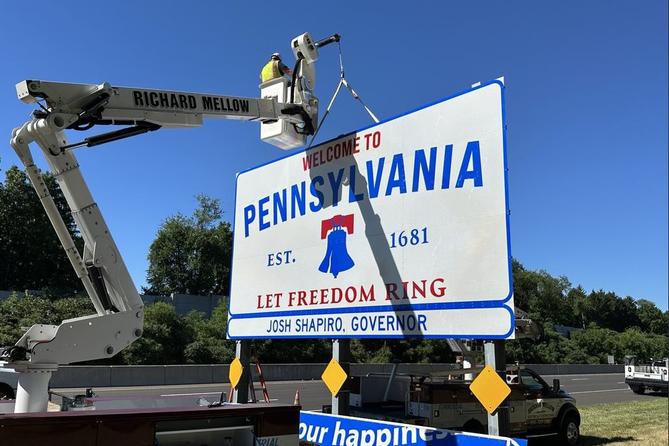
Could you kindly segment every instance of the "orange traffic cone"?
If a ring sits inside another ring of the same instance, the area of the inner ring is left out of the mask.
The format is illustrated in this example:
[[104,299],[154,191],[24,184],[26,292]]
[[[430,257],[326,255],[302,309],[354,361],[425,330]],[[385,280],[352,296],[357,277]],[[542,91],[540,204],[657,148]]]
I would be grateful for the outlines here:
[[300,394],[299,389],[297,389],[295,395],[294,401],[294,405],[301,405],[300,398]]

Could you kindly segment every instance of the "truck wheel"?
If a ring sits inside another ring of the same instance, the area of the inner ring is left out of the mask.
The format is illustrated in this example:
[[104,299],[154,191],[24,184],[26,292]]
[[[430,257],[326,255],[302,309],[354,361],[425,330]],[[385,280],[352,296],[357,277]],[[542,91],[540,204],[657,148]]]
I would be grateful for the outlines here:
[[572,414],[567,414],[564,418],[560,430],[560,436],[563,442],[568,445],[572,446],[578,444],[580,440],[580,431],[578,419],[576,415]]
[[5,383],[0,383],[0,400],[7,400],[14,399],[15,397],[13,389],[7,384]]
[[645,390],[645,387],[642,385],[633,385],[635,386],[630,386],[631,390],[636,394],[644,394]]

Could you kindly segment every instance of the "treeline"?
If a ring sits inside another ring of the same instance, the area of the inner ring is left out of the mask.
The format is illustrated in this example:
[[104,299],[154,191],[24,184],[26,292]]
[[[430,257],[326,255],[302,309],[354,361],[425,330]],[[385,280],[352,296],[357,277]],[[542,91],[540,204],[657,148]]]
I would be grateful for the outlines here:
[[[669,313],[661,311],[650,301],[624,297],[602,290],[587,292],[580,286],[573,287],[565,276],[555,277],[544,271],[530,271],[514,260],[513,269],[515,305],[529,313],[530,318],[542,329],[538,340],[523,339],[507,342],[507,360],[529,363],[604,363],[611,354],[620,362],[625,355],[635,355],[641,360],[667,356]],[[92,305],[86,297],[71,297],[81,293],[81,285],[75,275],[25,174],[13,166],[7,170],[5,182],[0,187],[0,290],[42,290],[41,297],[14,297],[0,301],[0,346],[14,344],[28,327],[35,323],[59,324],[65,319],[93,313]],[[232,236],[230,225],[225,221],[218,200],[202,195],[197,197],[198,206],[191,216],[177,215],[167,218],[161,226],[148,254],[149,263],[146,293],[168,295],[172,293],[207,295],[228,293]],[[181,317],[170,304],[158,303],[146,307],[144,336],[112,359],[113,363],[136,364],[209,363],[229,363],[234,355],[234,343],[226,340],[227,302],[223,301],[208,320],[196,312]],[[351,343],[354,360],[361,362],[452,362],[455,357],[444,340],[356,340]],[[324,362],[330,359],[331,346],[326,340],[263,340],[254,342],[254,350],[262,362]],[[71,216],[66,210],[65,200],[54,179],[46,174],[47,184],[76,243],[81,248],[82,243]],[[555,326],[576,327],[568,337],[557,333]]]
[[[612,292],[597,290],[586,293],[581,286],[573,287],[566,276],[554,277],[544,271],[529,271],[514,259],[513,266],[514,292],[515,306],[527,311],[531,319],[540,325],[542,333],[538,340],[522,339],[507,342],[507,355],[510,359],[526,363],[606,363],[609,355],[613,355],[617,362],[621,362],[626,355],[632,355],[643,361],[667,356],[668,349],[669,311],[662,312],[654,303],[644,299],[637,300],[628,296],[623,298]],[[556,325],[579,328],[570,333],[569,337],[561,336],[556,330]]]
[[[669,312],[661,312],[652,302],[618,297],[614,293],[601,291],[584,292],[580,287],[572,288],[566,278],[553,276],[543,271],[529,271],[518,262],[514,262],[514,287],[517,307],[524,305],[530,316],[542,329],[539,339],[520,339],[506,342],[507,360],[525,363],[606,363],[610,354],[620,363],[626,355],[633,355],[643,361],[666,356],[669,349],[669,338],[666,333]],[[227,301],[223,300],[208,319],[199,313],[192,312],[184,316],[177,314],[174,307],[164,302],[146,306],[144,336],[112,359],[97,363],[132,364],[228,363],[234,358],[234,342],[225,339],[227,324]],[[0,345],[11,345],[34,323],[58,324],[64,319],[92,313],[94,309],[87,297],[57,298],[29,296],[23,297],[13,296],[0,302]],[[454,362],[455,356],[444,340],[354,340],[351,348],[356,362]],[[306,362],[328,362],[331,352],[328,340],[260,340],[253,343],[254,352],[261,361],[267,363]],[[568,337],[557,333],[555,324],[575,326]],[[627,312],[625,318],[620,317],[622,310]]]

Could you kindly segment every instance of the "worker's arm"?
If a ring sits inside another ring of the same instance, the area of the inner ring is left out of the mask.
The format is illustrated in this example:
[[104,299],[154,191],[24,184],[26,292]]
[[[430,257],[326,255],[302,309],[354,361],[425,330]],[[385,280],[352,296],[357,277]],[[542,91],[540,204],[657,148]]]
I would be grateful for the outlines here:
[[293,72],[288,66],[282,63],[281,62],[280,66],[282,73],[289,76],[292,76]]

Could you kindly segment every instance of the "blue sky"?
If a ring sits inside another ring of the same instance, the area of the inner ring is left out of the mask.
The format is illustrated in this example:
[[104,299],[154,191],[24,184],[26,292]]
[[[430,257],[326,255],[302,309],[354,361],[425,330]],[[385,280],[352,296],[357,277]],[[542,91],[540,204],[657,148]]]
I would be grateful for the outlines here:
[[[11,129],[26,121],[32,108],[16,100],[14,84],[24,78],[145,87],[257,97],[259,70],[274,50],[289,56],[289,39],[308,30],[315,38],[341,33],[347,77],[381,120],[466,88],[471,84],[505,75],[507,88],[508,154],[513,255],[531,269],[544,269],[555,275],[565,275],[588,290],[601,288],[653,301],[667,310],[667,2],[662,0],[626,1],[422,2],[340,2],[300,3],[309,9],[296,9],[291,2],[249,2],[245,6],[224,2],[163,2],[33,2],[28,12],[24,2],[10,1],[1,4],[0,134],[10,137]],[[233,218],[235,173],[285,154],[258,140],[258,124],[211,120],[200,129],[168,130],[76,152],[88,182],[138,286],[145,284],[146,254],[162,220],[178,212],[189,214],[195,206],[194,196],[201,192],[220,199],[227,219]],[[341,96],[319,137],[321,141],[369,124],[369,116],[349,97]],[[323,103],[329,98],[339,76],[335,49],[322,50],[316,90]],[[0,150],[0,172],[19,162],[7,143]]]

